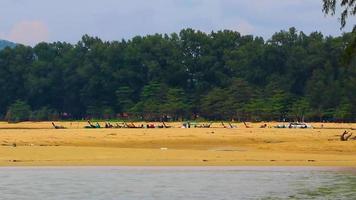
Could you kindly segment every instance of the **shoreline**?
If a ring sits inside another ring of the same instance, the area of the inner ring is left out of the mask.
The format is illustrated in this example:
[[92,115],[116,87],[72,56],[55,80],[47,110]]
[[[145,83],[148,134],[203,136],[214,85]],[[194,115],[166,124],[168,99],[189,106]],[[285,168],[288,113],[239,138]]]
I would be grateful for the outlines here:
[[328,172],[330,171],[345,172],[349,172],[356,173],[356,167],[323,166],[10,166],[0,166],[0,171],[3,170],[43,170],[41,169],[50,170],[72,170],[76,169],[91,170],[120,170],[124,171],[128,170],[133,171],[179,171],[255,171],[259,172],[264,171],[274,172],[293,171],[324,171]]

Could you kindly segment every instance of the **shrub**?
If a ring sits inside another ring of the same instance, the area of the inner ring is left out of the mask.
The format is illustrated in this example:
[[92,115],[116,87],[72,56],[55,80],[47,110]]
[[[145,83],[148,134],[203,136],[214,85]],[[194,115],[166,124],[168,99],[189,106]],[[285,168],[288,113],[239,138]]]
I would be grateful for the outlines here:
[[18,122],[25,121],[29,120],[31,113],[31,109],[29,105],[27,103],[23,101],[17,100],[15,103],[11,104],[7,112],[5,119],[9,122],[17,123]]
[[59,113],[54,110],[47,107],[43,107],[40,109],[32,112],[31,116],[31,120],[36,121],[40,121],[57,120],[59,118],[58,114]]

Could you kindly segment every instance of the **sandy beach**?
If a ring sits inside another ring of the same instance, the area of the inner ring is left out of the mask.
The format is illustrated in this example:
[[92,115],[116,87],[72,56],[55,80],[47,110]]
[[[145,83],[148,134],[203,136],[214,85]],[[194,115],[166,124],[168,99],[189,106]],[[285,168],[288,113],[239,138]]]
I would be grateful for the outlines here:
[[[215,123],[212,128],[207,129],[201,128],[181,129],[179,123],[169,123],[175,128],[161,129],[83,129],[85,122],[56,122],[56,124],[67,127],[67,129],[53,129],[50,122],[30,122],[15,124],[9,124],[5,122],[0,122],[0,166],[339,166],[356,167],[356,140],[343,142],[338,139],[343,130],[348,130],[356,135],[356,124],[313,123],[314,129],[294,129],[258,128],[262,123],[247,123],[252,128],[247,128],[239,122],[236,129],[227,129],[222,127],[220,123]],[[270,128],[278,123],[267,123]]]

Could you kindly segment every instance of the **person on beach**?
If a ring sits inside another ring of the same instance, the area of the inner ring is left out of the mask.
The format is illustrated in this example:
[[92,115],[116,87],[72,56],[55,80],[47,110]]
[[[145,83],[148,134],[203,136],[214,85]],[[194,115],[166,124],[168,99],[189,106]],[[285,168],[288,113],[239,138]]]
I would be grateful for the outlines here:
[[[345,130],[341,136],[340,135],[340,140],[343,141],[348,141],[351,137],[353,134]],[[352,139],[356,139],[354,138],[356,137],[352,138]]]

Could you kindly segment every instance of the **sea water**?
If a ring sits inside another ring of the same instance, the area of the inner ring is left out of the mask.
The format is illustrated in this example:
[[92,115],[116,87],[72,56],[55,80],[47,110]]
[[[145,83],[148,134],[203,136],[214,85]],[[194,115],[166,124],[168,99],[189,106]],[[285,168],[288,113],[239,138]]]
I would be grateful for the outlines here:
[[356,199],[356,173],[354,169],[321,168],[277,167],[64,167],[40,168],[0,168],[0,199],[13,200],[62,200],[66,199],[77,200],[108,200],[112,199],[125,200],[226,200],[251,199]]

